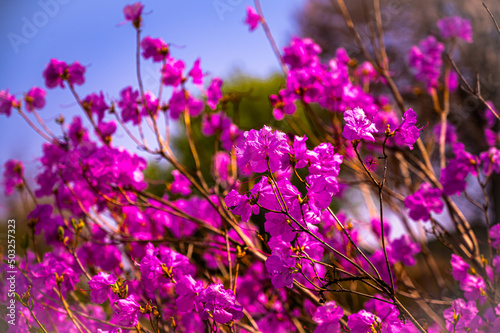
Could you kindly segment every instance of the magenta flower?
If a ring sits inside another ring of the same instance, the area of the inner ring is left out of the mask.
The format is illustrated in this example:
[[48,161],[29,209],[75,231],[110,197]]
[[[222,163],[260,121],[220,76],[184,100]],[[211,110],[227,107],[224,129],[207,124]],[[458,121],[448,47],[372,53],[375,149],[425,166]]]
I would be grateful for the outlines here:
[[223,284],[214,284],[216,285],[211,285],[207,288],[202,290],[199,294],[196,300],[204,305],[204,310],[199,316],[204,320],[208,320],[211,316],[217,323],[224,324],[232,320],[237,320],[245,317],[242,311],[242,307],[235,304],[236,299],[233,291],[224,289]]
[[343,161],[343,156],[339,154],[335,153],[334,148],[331,143],[323,143],[312,149],[314,150],[306,152],[310,165],[308,169],[311,176],[318,175],[324,177],[338,177],[340,170],[340,166]]
[[176,283],[175,288],[175,292],[179,295],[176,301],[177,309],[182,312],[189,312],[194,309],[198,312],[202,309],[203,305],[198,301],[197,302],[197,297],[202,289],[203,291],[203,286],[201,282],[194,280],[191,275],[185,275]]
[[412,47],[409,52],[409,64],[413,69],[417,80],[425,82],[428,88],[436,88],[438,85],[438,81],[441,71],[442,60],[441,56],[444,49],[444,45],[438,42],[432,35],[427,38],[419,42],[419,47],[415,46]]
[[492,246],[498,250],[499,248],[500,250],[500,224],[496,224],[490,228],[490,236],[492,240]]
[[151,291],[158,289],[163,278],[162,264],[158,257],[157,257],[159,250],[154,247],[152,243],[148,243],[146,247],[146,254],[141,260],[140,265],[139,263],[141,274],[142,280],[144,283],[146,290]]
[[319,333],[340,332],[340,327],[339,320],[343,317],[344,313],[341,307],[336,305],[335,301],[328,301],[324,305],[317,308],[312,318],[318,325],[314,331],[314,333]]
[[83,76],[85,72],[85,67],[81,65],[78,61],[75,61],[74,63],[69,66],[67,71],[68,75],[67,79],[70,85],[82,85],[85,81],[84,76]]
[[46,93],[44,89],[37,87],[33,87],[25,96],[25,101],[27,106],[27,110],[29,111],[33,111],[35,109],[42,109],[45,105],[45,99]]
[[59,251],[45,253],[43,260],[38,264],[34,266],[30,273],[32,277],[34,286],[36,288],[46,288],[50,291],[56,284],[56,275],[63,278],[61,285],[63,294],[74,290],[75,286],[78,282],[79,275],[73,268],[75,264],[73,257],[67,253]]
[[184,80],[182,73],[185,68],[185,63],[181,60],[177,60],[177,61],[173,58],[169,57],[166,62],[162,69],[163,80],[163,84],[168,85],[175,87],[179,86]]
[[4,165],[4,171],[3,175],[5,184],[5,194],[8,195],[12,194],[14,188],[22,186],[23,182],[23,178],[24,168],[22,162],[15,160],[8,160]]
[[452,275],[455,280],[460,282],[464,281],[468,274],[467,274],[469,267],[469,265],[460,257],[454,254],[452,254],[451,262],[452,270]]
[[441,213],[443,209],[443,203],[441,199],[442,192],[443,191],[437,188],[433,188],[431,184],[427,183],[422,183],[419,189],[414,194],[410,195],[405,199],[404,203],[406,208],[410,210],[409,215],[412,219],[416,221],[420,220],[427,221],[430,219],[430,213],[432,212]]
[[48,88],[54,88],[58,86],[58,85],[62,88],[64,88],[64,81],[67,80],[70,85],[81,85],[84,83],[85,79],[84,80],[85,67],[81,65],[77,60],[72,64],[68,66],[65,62],[53,58],[49,63],[43,73],[45,79],[45,83]]
[[465,151],[464,145],[461,143],[455,143],[453,146],[453,150],[456,156],[456,157],[448,162],[448,166],[442,170],[440,180],[443,187],[443,193],[447,195],[459,194],[465,190],[467,186],[466,178],[471,172],[473,175],[477,175],[476,166],[478,163],[477,157]]
[[308,202],[310,209],[315,213],[319,213],[320,210],[325,209],[330,205],[331,201],[333,195],[338,193],[339,190],[337,178],[333,176],[310,175],[305,178],[310,185],[307,192]]
[[142,55],[145,59],[152,58],[153,62],[160,62],[165,59],[166,59],[169,53],[169,49],[167,44],[160,38],[152,38],[148,36],[141,41]]
[[207,90],[207,105],[213,110],[215,110],[219,101],[222,97],[222,93],[221,88],[223,82],[220,78],[214,77],[216,78],[213,78],[211,83],[208,89]]
[[96,115],[98,120],[101,121],[104,117],[105,113],[109,108],[109,107],[106,103],[102,92],[101,90],[100,94],[93,93],[87,96],[83,99],[82,103],[85,109],[92,114]]
[[192,78],[193,84],[200,88],[202,88],[203,84],[203,73],[200,66],[200,59],[197,59],[193,65],[192,69],[189,71],[188,76]]
[[138,2],[131,5],[128,5],[124,7],[123,11],[126,21],[128,21],[132,22],[135,28],[139,28],[141,25],[141,20],[142,22],[141,15],[144,7],[142,3]]
[[467,274],[464,280],[460,281],[460,287],[464,292],[465,298],[469,301],[475,301],[479,299],[481,300],[481,304],[483,304],[485,299],[485,295],[486,285],[483,279],[477,276]]
[[443,316],[446,321],[446,329],[450,332],[467,332],[467,329],[472,320],[477,317],[478,311],[476,306],[476,302],[472,301],[466,302],[462,299],[457,299],[452,302],[452,307],[444,311]]
[[76,116],[75,116],[69,127],[68,132],[68,136],[74,146],[78,146],[81,142],[88,142],[89,140],[87,130],[82,124],[82,121],[80,117]]
[[240,216],[243,222],[248,222],[252,213],[257,215],[259,212],[259,206],[255,204],[252,204],[250,200],[247,196],[241,195],[235,190],[231,190],[225,199],[225,203],[231,210],[233,214]]
[[233,177],[229,178],[229,169],[228,171],[230,164],[230,156],[227,152],[223,151],[222,151],[215,153],[213,160],[213,172],[216,178],[220,178],[219,179],[224,182],[227,182],[234,179]]
[[243,167],[248,163],[253,172],[264,172],[268,170],[268,163],[271,172],[283,169],[286,165],[283,160],[283,156],[288,157],[288,153],[290,152],[290,148],[288,144],[286,135],[282,132],[278,131],[273,131],[271,127],[265,125],[261,130],[257,131],[252,129],[252,130],[244,133],[245,140],[244,144],[239,147],[237,152],[238,160],[238,166]]
[[116,316],[112,321],[116,324],[127,326],[135,326],[137,323],[140,309],[140,305],[136,301],[134,295],[130,295],[125,299],[120,299],[114,302],[114,309]]
[[117,298],[112,291],[111,286],[115,283],[116,279],[114,276],[103,272],[99,272],[97,276],[96,274],[91,280],[87,281],[91,291],[90,294],[91,302],[101,304],[109,299],[112,304]]
[[441,34],[444,38],[461,38],[469,43],[472,43],[472,33],[471,22],[458,16],[452,17],[446,17],[442,19],[437,22],[437,26],[439,27]]
[[175,90],[172,94],[169,104],[170,116],[173,120],[177,120],[179,118],[180,114],[187,110],[191,116],[197,116],[202,112],[203,108],[203,101],[193,98],[187,91],[181,90]]
[[377,324],[377,322],[380,322],[379,318],[373,314],[365,310],[362,310],[357,313],[351,314],[348,318],[347,325],[349,328],[351,333],[363,333],[370,332],[374,331],[374,324]]
[[187,177],[182,174],[177,170],[173,170],[172,175],[174,176],[174,180],[171,185],[170,191],[174,194],[180,194],[184,196],[188,196],[191,192],[191,183]]
[[[399,318],[400,313],[396,306],[376,299],[371,299],[364,304],[364,308],[369,311],[377,315],[378,328],[377,331],[387,333],[405,332],[408,333],[413,332],[417,332],[417,329],[407,320],[408,330],[402,330],[403,324]],[[384,298],[383,296],[375,295],[380,298]]]
[[273,115],[276,120],[283,120],[285,115],[290,115],[294,113],[296,109],[294,102],[296,100],[297,96],[291,93],[285,89],[281,89],[277,95],[270,95],[269,97],[271,105],[273,108]]
[[265,224],[265,231],[270,234],[274,237],[281,236],[283,241],[290,242],[295,238],[295,233],[292,228],[291,221],[289,225],[288,222],[289,220],[286,215],[271,212],[265,214],[266,221]]
[[292,145],[293,154],[294,156],[294,160],[295,164],[294,167],[298,169],[306,167],[308,163],[308,152],[306,143],[307,139],[307,138],[304,134],[304,137],[295,136],[294,141]]
[[58,240],[58,236],[57,234],[59,226],[63,226],[64,222],[60,216],[52,217],[53,207],[47,203],[43,205],[38,205],[29,213],[27,217],[29,222],[35,224],[35,234],[40,234],[43,230],[45,233],[45,239],[48,244],[55,244]]
[[217,133],[219,134],[230,127],[231,123],[231,119],[222,112],[218,112],[213,114],[205,114],[202,119],[201,130],[202,134],[206,136],[210,136]]
[[11,115],[11,111],[13,106],[17,106],[17,102],[14,96],[9,93],[8,89],[6,90],[1,90],[0,93],[0,114],[4,114],[8,117]]
[[420,252],[420,246],[417,244],[412,242],[411,237],[405,234],[399,238],[394,240],[390,244],[390,250],[388,254],[392,262],[400,262],[405,265],[410,266],[414,265],[416,261],[414,257],[416,255]]
[[58,86],[58,85],[62,88],[64,88],[63,77],[68,68],[68,66],[65,62],[52,58],[42,74],[45,80],[45,85],[49,88],[54,88]]
[[97,128],[99,132],[102,136],[104,140],[111,141],[111,136],[116,132],[117,126],[115,121],[111,121],[107,122],[102,121],[98,123]]
[[286,287],[291,289],[293,286],[293,275],[296,270],[295,263],[295,259],[291,258],[283,259],[276,255],[272,255],[266,260],[265,265],[267,270],[271,276],[272,283],[275,288],[280,289]]
[[139,97],[139,92],[134,90],[129,86],[120,91],[120,95],[121,99],[118,101],[118,105],[122,110],[121,114],[123,122],[127,122],[132,121],[134,125],[137,125],[140,121],[138,110],[138,106],[137,101]]
[[149,116],[156,117],[159,109],[158,108],[158,100],[154,94],[150,91],[146,91],[144,94],[144,98],[139,100],[140,101],[142,106],[140,114],[143,116]]
[[483,171],[486,175],[490,175],[492,173],[496,173],[496,174],[500,173],[500,150],[495,147],[490,147],[489,150],[481,153],[479,158],[481,162],[483,167]]
[[246,10],[247,10],[247,15],[245,21],[245,22],[249,27],[249,31],[253,31],[257,28],[259,23],[261,20],[261,18],[255,10],[255,9],[249,6],[248,6]]
[[359,140],[363,139],[371,141],[375,141],[372,133],[378,132],[375,126],[372,121],[367,118],[365,113],[362,108],[357,107],[352,110],[346,110],[344,113],[344,119],[346,123],[342,133],[344,137],[348,140]]
[[364,82],[369,82],[375,80],[378,76],[378,74],[373,66],[370,62],[366,61],[365,61],[357,68],[355,72],[357,76],[359,76],[363,81]]
[[416,126],[417,118],[416,112],[411,108],[410,108],[404,113],[402,121],[396,130],[395,129],[395,134],[394,138],[398,144],[405,144],[409,146],[410,150],[413,150],[413,144],[418,140],[420,133],[420,129]]
[[315,44],[313,40],[306,38],[302,39],[298,37],[293,37],[290,46],[284,48],[283,53],[283,59],[285,63],[289,65],[292,70],[295,69],[307,67],[319,63],[319,59],[318,54],[321,53],[321,49],[319,45]]

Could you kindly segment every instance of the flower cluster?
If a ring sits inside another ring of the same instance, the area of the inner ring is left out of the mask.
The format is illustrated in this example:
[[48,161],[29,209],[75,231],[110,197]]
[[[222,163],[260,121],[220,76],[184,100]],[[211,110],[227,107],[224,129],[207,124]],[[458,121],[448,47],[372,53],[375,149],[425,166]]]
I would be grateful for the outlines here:
[[[500,172],[499,136],[494,113],[485,113],[485,148],[478,152],[461,143],[457,127],[443,119],[429,131],[417,125],[417,107],[407,109],[379,92],[392,80],[382,64],[365,62],[360,65],[341,48],[331,60],[322,62],[320,47],[311,39],[294,37],[281,56],[287,81],[269,99],[274,121],[252,130],[235,117],[242,95],[225,87],[222,79],[213,76],[204,89],[206,75],[198,58],[188,67],[161,38],[141,37],[144,5],[137,3],[124,7],[124,15],[137,34],[137,58],[158,63],[159,83],[166,89],[157,95],[126,84],[114,98],[101,91],[80,97],[78,86],[84,84],[86,68],[76,61],[70,65],[53,58],[43,72],[47,88],[69,87],[84,115],[57,119],[61,132],[55,134],[41,122],[37,112],[46,106],[47,91],[36,86],[17,98],[6,90],[0,91],[0,114],[10,116],[14,108],[46,140],[33,183],[21,160],[8,160],[3,169],[5,195],[20,193],[27,209],[25,235],[18,238],[22,251],[7,255],[9,267],[1,270],[0,290],[8,291],[6,274],[17,270],[16,300],[22,318],[16,324],[20,332],[120,332],[133,329],[139,332],[351,332],[496,332],[500,330],[500,297],[498,293],[500,270],[500,224],[490,223],[489,181]],[[410,61],[418,80],[424,81],[433,98],[448,98],[438,90],[444,46],[431,36],[410,50]],[[185,128],[194,167],[177,158],[170,134],[170,120],[179,121]],[[443,38],[473,40],[469,21],[456,17],[439,20],[438,24]],[[474,219],[487,226],[484,242],[477,234],[454,194],[477,210]],[[115,144],[113,139],[122,128],[140,150],[136,154]],[[268,30],[263,14],[249,7],[245,22],[253,32],[261,23]],[[430,238],[439,240],[453,253],[449,257],[430,249]],[[168,163],[169,170],[157,178],[153,164],[160,160]],[[200,146],[200,138],[206,138],[214,149]],[[448,76],[450,91],[457,78]],[[30,116],[40,120],[41,129],[30,120]]]

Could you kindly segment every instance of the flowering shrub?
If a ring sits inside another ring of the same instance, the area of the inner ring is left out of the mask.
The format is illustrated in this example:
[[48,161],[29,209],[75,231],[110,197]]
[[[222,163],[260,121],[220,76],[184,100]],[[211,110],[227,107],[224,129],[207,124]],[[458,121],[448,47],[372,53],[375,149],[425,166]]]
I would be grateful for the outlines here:
[[[70,89],[83,113],[69,121],[60,116],[61,134],[52,133],[42,122],[39,127],[29,119],[43,109],[49,95],[40,87],[31,88],[22,98],[0,90],[0,114],[10,117],[15,110],[45,139],[34,191],[26,181],[22,162],[9,160],[4,167],[5,194],[26,191],[30,197],[25,252],[15,260],[20,285],[16,294],[19,316],[15,332],[263,332],[498,332],[500,328],[500,296],[497,291],[500,268],[500,227],[491,222],[487,189],[492,174],[500,173],[500,154],[494,139],[478,157],[468,151],[447,119],[452,76],[460,76],[452,61],[444,57],[446,43],[459,38],[472,43],[471,23],[459,17],[444,18],[437,23],[442,36],[429,36],[409,51],[409,65],[434,101],[440,120],[433,132],[405,102],[391,77],[383,44],[374,50],[376,57],[358,65],[342,48],[327,63],[320,60],[321,49],[313,40],[295,37],[279,56],[287,83],[269,98],[275,120],[287,122],[292,130],[286,133],[267,125],[244,132],[227,109],[232,100],[219,77],[212,77],[206,91],[202,87],[206,77],[198,59],[191,67],[171,53],[168,42],[141,34],[143,4],[138,3],[124,7],[125,18],[137,33],[137,61],[161,62],[161,89],[158,95],[144,91],[139,69],[137,87],[126,85],[117,97],[109,99],[100,91],[81,97],[77,89],[91,72],[79,63],[51,59],[43,72],[46,88]],[[144,174],[149,160],[112,142],[118,127],[126,131],[133,143],[152,158],[170,162],[173,179],[159,196],[148,188],[151,181]],[[170,146],[170,120],[184,124],[195,169],[188,169],[175,155]],[[479,210],[487,230],[487,243],[482,245],[454,196],[463,196]],[[198,133],[216,140],[210,176],[202,173]],[[427,242],[434,237],[453,252],[448,268],[441,269]],[[270,33],[257,0],[257,10],[248,7],[246,22],[251,32],[262,26]],[[486,135],[495,138],[496,113],[490,103]],[[42,253],[36,242],[42,233],[51,252]],[[411,267],[417,265],[426,285],[418,282]],[[366,204],[367,214],[358,203],[352,204],[360,192]],[[144,131],[152,131],[157,142],[148,142]],[[195,132],[194,117],[201,117],[201,127]],[[478,193],[466,192],[470,187],[482,190]],[[202,90],[200,94],[190,89],[191,85]],[[379,93],[390,90],[392,97]]]

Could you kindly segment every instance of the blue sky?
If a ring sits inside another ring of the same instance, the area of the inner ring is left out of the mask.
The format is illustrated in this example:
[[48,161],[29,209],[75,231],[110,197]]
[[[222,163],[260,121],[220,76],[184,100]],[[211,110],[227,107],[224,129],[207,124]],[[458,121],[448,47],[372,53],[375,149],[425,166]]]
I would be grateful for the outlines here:
[[[121,8],[133,1],[61,0],[22,1],[16,0],[3,0],[0,5],[0,91],[7,88],[18,97],[34,86],[44,87],[42,71],[52,57],[71,63],[76,60],[87,67],[85,84],[77,89],[81,96],[103,90],[108,101],[112,98],[117,98],[120,90],[127,85],[136,86],[135,65],[135,32],[130,24],[119,25],[124,19]],[[248,32],[248,27],[243,23],[247,6],[253,5],[253,1],[243,0],[175,0],[151,1],[145,0],[143,36],[160,37],[172,45],[171,52],[174,57],[184,60],[188,69],[196,59],[201,58],[202,71],[224,78],[236,69],[255,76],[263,77],[280,69],[261,27],[252,33]],[[0,116],[0,162],[2,174],[4,162],[11,157],[22,160],[29,171],[37,167],[43,141],[22,119],[18,114],[13,113],[10,118]],[[262,5],[268,22],[281,49],[286,45],[293,34],[297,33],[294,17],[304,0],[264,0]],[[76,113],[82,115],[68,89],[48,89],[46,107],[39,113],[55,132],[59,132],[53,120],[62,113],[69,122]],[[155,91],[156,84],[147,73],[155,73],[151,63],[143,61],[143,73],[146,73],[145,86]],[[123,138],[117,143],[124,146],[128,141]]]

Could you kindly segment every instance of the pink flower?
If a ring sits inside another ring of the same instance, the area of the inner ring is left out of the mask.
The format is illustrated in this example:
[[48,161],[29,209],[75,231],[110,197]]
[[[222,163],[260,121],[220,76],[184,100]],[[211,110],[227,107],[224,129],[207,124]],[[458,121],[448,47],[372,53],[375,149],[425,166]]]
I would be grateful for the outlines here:
[[301,68],[308,67],[318,63],[319,61],[318,55],[321,51],[320,46],[315,43],[312,39],[306,38],[302,39],[298,37],[293,37],[290,46],[284,48],[283,53],[283,58],[286,64],[288,64],[291,70]]
[[441,73],[442,58],[441,57],[444,50],[444,45],[438,42],[433,36],[430,36],[425,39],[420,41],[419,46],[413,46],[410,50],[408,56],[409,64],[413,69],[417,80],[425,82],[428,88],[433,88],[437,87],[439,78]]
[[439,27],[441,34],[444,38],[461,38],[469,43],[472,43],[472,33],[471,22],[458,16],[452,17],[446,17],[442,19],[437,22],[437,26]]
[[68,79],[67,77],[68,82],[72,85],[81,85],[84,83],[85,79],[84,80],[85,67],[81,65],[78,61],[76,61],[68,67]]
[[180,173],[179,170],[174,170],[173,169],[172,174],[174,177],[174,181],[172,182],[170,191],[174,194],[181,194],[184,196],[188,196],[191,192],[191,187],[190,189],[191,183],[187,177]]
[[45,85],[49,88],[54,88],[59,85],[62,89],[64,87],[63,76],[68,67],[68,66],[65,62],[52,58],[42,74],[45,80]]
[[142,55],[146,59],[152,58],[153,62],[159,62],[163,60],[167,57],[169,53],[169,49],[167,44],[160,38],[155,39],[148,36],[141,41]]
[[261,18],[255,10],[255,9],[249,6],[248,8],[247,6],[247,15],[245,21],[245,22],[249,27],[249,31],[253,31],[257,28],[259,23],[261,20]]
[[229,207],[233,214],[240,215],[242,222],[248,222],[252,213],[257,215],[259,212],[259,206],[255,204],[251,203],[249,197],[240,194],[235,190],[231,190],[225,199],[225,204]]
[[492,246],[498,250],[499,248],[500,250],[500,224],[496,224],[490,228],[490,236],[492,240]]
[[127,122],[132,121],[134,125],[137,125],[140,121],[138,110],[137,100],[139,96],[139,92],[133,90],[130,86],[123,89],[120,93],[121,100],[118,101],[118,105],[122,110],[121,114],[123,122]]
[[372,331],[373,324],[380,321],[378,317],[371,313],[365,310],[362,310],[357,313],[351,314],[348,318],[347,324],[350,329],[351,333],[364,333]]
[[296,109],[294,102],[297,97],[296,95],[291,93],[285,89],[281,89],[277,95],[270,95],[269,98],[271,105],[273,108],[273,115],[276,120],[280,120],[284,119],[285,114],[290,115],[294,113]]
[[344,113],[344,119],[346,123],[342,135],[348,140],[359,140],[363,139],[371,141],[375,141],[372,133],[378,131],[372,121],[367,118],[365,113],[362,108],[357,107],[353,110],[346,110]]
[[24,167],[21,161],[13,160],[8,160],[4,166],[4,171],[3,175],[5,183],[5,194],[8,195],[12,194],[14,188],[23,185],[23,177]]
[[291,225],[287,224],[289,220],[286,215],[271,212],[264,215],[266,220],[265,225],[265,231],[269,233],[273,237],[281,236],[283,240],[287,242],[291,242],[294,238],[296,234],[293,230]]
[[452,302],[452,307],[444,311],[443,316],[446,321],[446,329],[451,332],[467,332],[467,328],[471,322],[478,315],[478,310],[476,306],[476,302],[472,301],[466,302],[462,299],[457,299]]
[[116,279],[114,276],[103,272],[99,272],[99,274],[95,276],[90,280],[88,282],[91,291],[90,294],[91,302],[101,304],[109,298],[112,303],[117,297],[113,293],[111,289],[111,285],[115,283]]
[[430,218],[430,213],[432,212],[441,213],[443,209],[443,203],[441,200],[442,190],[437,188],[433,188],[431,184],[427,183],[422,183],[418,191],[411,195],[410,195],[405,199],[404,203],[406,207],[410,210],[409,216],[415,221],[419,220],[428,221]]
[[340,327],[339,320],[343,317],[344,313],[341,307],[336,305],[335,301],[328,301],[324,305],[317,308],[312,318],[318,325],[313,333],[317,333],[340,332]]
[[468,274],[467,274],[469,267],[469,265],[460,257],[454,254],[452,254],[451,262],[452,270],[452,275],[455,280],[460,282],[464,281]]
[[97,115],[98,120],[100,121],[104,118],[105,112],[109,107],[106,103],[104,99],[104,95],[101,91],[100,94],[93,93],[85,97],[82,102],[84,107],[86,111],[91,113]]
[[190,312],[193,308],[197,311],[202,308],[203,305],[196,301],[197,296],[200,291],[203,290],[203,286],[201,282],[194,280],[191,275],[185,275],[176,283],[175,287],[175,291],[179,296],[176,300],[177,309],[181,312]]
[[229,289],[225,290],[222,284],[214,284],[200,291],[196,299],[196,301],[203,304],[204,308],[200,315],[203,320],[207,320],[212,317],[217,323],[224,324],[232,320],[237,320],[244,317],[241,306],[235,304],[236,298],[233,291]]
[[216,78],[213,78],[211,83],[208,89],[207,90],[207,105],[213,110],[215,110],[219,101],[222,97],[221,87],[223,82],[220,78],[214,77]]
[[414,265],[416,261],[414,256],[420,252],[420,246],[417,244],[412,242],[411,237],[405,234],[399,238],[394,240],[390,244],[390,252],[389,254],[391,261],[400,262],[406,265],[410,266]]
[[275,172],[279,169],[285,169],[286,165],[283,156],[288,156],[288,152],[290,152],[290,148],[288,144],[286,135],[282,132],[278,131],[273,131],[271,127],[265,125],[261,130],[257,131],[253,129],[251,131],[245,132],[244,136],[246,140],[244,144],[239,147],[237,151],[238,161],[238,167],[244,167],[248,162],[253,172],[263,172],[267,171],[269,166],[271,172]]
[[410,107],[404,114],[403,119],[399,126],[395,131],[395,136],[394,138],[398,144],[405,144],[409,146],[410,150],[413,150],[413,144],[418,140],[420,133],[420,129],[416,126],[417,118],[416,112]]
[[200,67],[200,59],[197,59],[194,64],[192,68],[188,74],[188,76],[192,78],[193,82],[193,84],[199,87],[200,89],[203,85],[203,75],[202,71]]
[[1,90],[0,93],[0,114],[5,114],[8,118],[11,114],[11,111],[13,106],[18,105],[14,96],[10,94],[8,90]]
[[166,64],[162,67],[163,80],[163,84],[168,85],[175,87],[179,86],[183,81],[183,77],[182,73],[185,68],[185,63],[181,60],[177,60],[177,61],[173,58],[168,58]]
[[128,5],[124,7],[123,12],[125,16],[126,21],[131,21],[135,28],[139,28],[141,25],[141,15],[144,7],[142,3],[138,2],[131,5]]
[[175,120],[179,119],[180,114],[184,112],[187,108],[191,116],[195,116],[199,115],[202,111],[204,106],[202,101],[194,98],[186,91],[182,90],[174,91],[169,102],[170,117]]
[[33,87],[25,96],[25,101],[27,106],[27,110],[29,111],[33,111],[35,109],[42,109],[45,105],[45,99],[46,91],[41,88],[37,87]]
[[135,326],[138,321],[138,317],[140,309],[140,305],[136,301],[134,295],[130,295],[125,299],[120,299],[114,302],[114,309],[116,316],[113,320],[113,322],[120,325],[129,326]]
[[81,65],[77,60],[72,64],[68,66],[65,62],[53,58],[49,63],[43,73],[45,79],[45,83],[48,88],[54,88],[58,86],[58,85],[62,88],[64,88],[64,81],[68,81],[69,85],[81,85],[85,82],[84,75],[85,71],[85,67]]
[[266,260],[265,265],[267,270],[271,276],[272,283],[275,288],[280,289],[284,287],[291,288],[293,287],[293,274],[295,270],[295,259],[291,258],[287,259],[282,259],[276,255],[272,255]]

